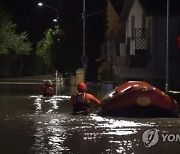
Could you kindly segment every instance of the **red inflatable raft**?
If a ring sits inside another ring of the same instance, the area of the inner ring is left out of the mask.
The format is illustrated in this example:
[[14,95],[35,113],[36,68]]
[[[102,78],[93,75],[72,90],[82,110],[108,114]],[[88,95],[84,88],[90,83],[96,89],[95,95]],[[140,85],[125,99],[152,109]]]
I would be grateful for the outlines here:
[[159,89],[145,82],[141,81],[130,81],[125,83],[114,89],[103,98],[101,107],[102,111],[103,114],[131,116],[131,115],[150,116],[165,115],[169,116],[170,114],[174,114],[174,111],[177,110],[177,102],[171,97]]

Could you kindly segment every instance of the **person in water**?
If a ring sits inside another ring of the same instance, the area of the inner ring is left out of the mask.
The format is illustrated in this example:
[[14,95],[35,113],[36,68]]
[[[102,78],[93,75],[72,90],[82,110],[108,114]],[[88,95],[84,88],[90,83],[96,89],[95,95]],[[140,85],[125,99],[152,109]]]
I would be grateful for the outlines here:
[[46,81],[41,87],[41,88],[43,91],[43,96],[53,96],[54,92],[54,87],[53,89],[52,81],[50,80]]
[[77,91],[78,91],[76,95],[71,96],[70,103],[73,108],[73,113],[75,114],[82,113],[87,114],[91,112],[91,109],[90,104],[93,103],[98,106],[100,105],[100,101],[94,96],[91,94],[87,93],[87,85],[84,83],[82,82],[77,85]]

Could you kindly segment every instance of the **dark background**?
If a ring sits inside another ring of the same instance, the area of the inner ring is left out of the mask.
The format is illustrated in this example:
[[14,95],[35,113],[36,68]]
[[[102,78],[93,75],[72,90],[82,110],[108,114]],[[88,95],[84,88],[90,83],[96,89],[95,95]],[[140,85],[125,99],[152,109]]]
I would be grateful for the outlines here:
[[[46,0],[42,1],[34,0],[1,0],[2,6],[11,11],[13,16],[13,21],[18,24],[18,32],[27,31],[30,40],[33,44],[34,49],[36,47],[36,43],[41,40],[44,35],[45,30],[54,26],[53,18],[56,18],[56,12],[53,10],[46,7],[40,7],[36,4],[39,2],[42,2],[59,10],[59,22],[60,26],[64,31],[68,39],[69,51],[74,58],[71,60],[73,65],[77,68],[82,67],[80,58],[82,54],[83,41],[82,34],[83,30],[82,25],[82,18],[81,20],[83,9],[83,0]],[[86,15],[93,13],[95,13],[94,15],[86,17],[86,54],[89,58],[89,61],[87,71],[87,75],[88,73],[87,79],[92,80],[97,80],[97,69],[99,64],[95,61],[101,55],[100,48],[104,40],[105,27],[106,21],[106,13],[105,9],[107,4],[106,0],[86,0]],[[99,13],[94,12],[101,11],[102,9],[103,11]]]

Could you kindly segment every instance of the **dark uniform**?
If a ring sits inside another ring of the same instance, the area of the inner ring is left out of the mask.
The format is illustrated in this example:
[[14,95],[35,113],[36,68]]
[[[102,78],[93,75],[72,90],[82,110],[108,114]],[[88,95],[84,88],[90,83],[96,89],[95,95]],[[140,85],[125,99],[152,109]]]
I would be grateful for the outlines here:
[[82,112],[86,113],[90,112],[90,103],[86,103],[86,93],[79,93],[75,95],[75,101],[73,105],[73,112],[75,113]]

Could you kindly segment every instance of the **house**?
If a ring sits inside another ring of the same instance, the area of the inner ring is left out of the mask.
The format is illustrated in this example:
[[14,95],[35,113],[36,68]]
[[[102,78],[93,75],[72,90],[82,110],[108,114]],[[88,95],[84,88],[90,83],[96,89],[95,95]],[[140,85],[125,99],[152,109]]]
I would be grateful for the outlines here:
[[[117,0],[107,0],[107,9],[106,16],[107,16],[106,20],[107,22],[106,26],[107,28],[105,34],[105,41],[101,49],[102,53],[101,56],[102,57],[98,60],[101,61],[101,65],[99,68],[98,72],[99,76],[99,80],[113,80],[113,73],[112,66],[118,65],[122,65],[120,64],[123,60],[124,62],[124,57],[121,57],[119,52],[120,48],[119,43],[124,41],[125,40],[121,41],[122,40],[121,38],[125,38],[124,36],[122,37],[123,31],[120,21],[120,17],[119,14],[122,9],[123,3],[124,2],[120,2]],[[113,1],[116,5],[117,6],[112,5]],[[115,63],[118,62],[118,64]]]
[[[177,76],[180,77],[180,59],[180,53],[177,42],[180,35],[180,1],[176,0],[170,0],[169,9],[169,28],[167,31],[167,0],[150,1],[148,0],[125,0],[122,7],[119,9],[113,6],[112,1],[108,0],[107,11],[111,10],[111,12],[115,11],[117,16],[112,22],[111,14],[108,14],[107,22],[106,41],[104,45],[104,50],[106,50],[105,62],[109,61],[113,78],[117,84],[121,83],[127,80],[145,80],[159,86],[163,86],[165,84],[166,74],[167,73],[166,68],[166,58],[167,34],[169,34],[168,40],[169,40],[168,44],[169,48],[168,51],[169,55],[168,59],[169,63],[169,73],[171,86],[176,88],[180,88],[180,81],[177,80]],[[114,27],[120,28],[116,32],[111,29],[114,29],[110,25],[114,25]],[[115,26],[113,21],[119,21]],[[115,36],[119,34],[119,37]]]

